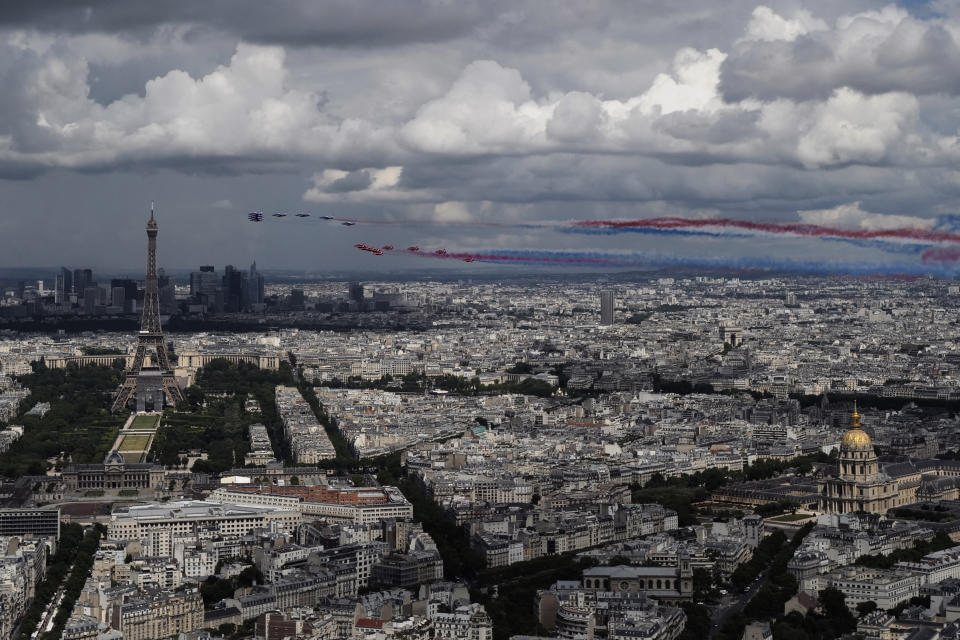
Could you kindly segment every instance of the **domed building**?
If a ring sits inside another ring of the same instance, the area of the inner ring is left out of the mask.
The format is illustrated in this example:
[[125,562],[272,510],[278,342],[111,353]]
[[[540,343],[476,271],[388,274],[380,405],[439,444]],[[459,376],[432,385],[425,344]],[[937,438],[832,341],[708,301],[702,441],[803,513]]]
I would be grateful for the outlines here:
[[844,513],[865,512],[883,514],[889,509],[903,504],[900,494],[899,482],[881,471],[871,438],[862,428],[859,414],[854,406],[851,428],[842,438],[838,459],[838,475],[822,479],[819,484],[819,508],[822,513]]

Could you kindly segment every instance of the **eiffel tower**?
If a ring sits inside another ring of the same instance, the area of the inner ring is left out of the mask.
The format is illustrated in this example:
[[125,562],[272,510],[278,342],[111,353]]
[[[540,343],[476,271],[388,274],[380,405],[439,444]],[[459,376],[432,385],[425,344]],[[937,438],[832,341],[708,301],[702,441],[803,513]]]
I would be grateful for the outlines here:
[[151,203],[151,214],[146,226],[148,241],[147,269],[145,284],[145,293],[136,353],[132,367],[126,372],[126,377],[114,401],[112,409],[115,412],[124,408],[131,398],[135,397],[138,381],[148,348],[154,349],[156,356],[156,363],[160,370],[163,388],[169,404],[178,405],[183,399],[182,391],[177,384],[172,371],[160,321],[158,283],[156,263],[156,239],[158,232],[158,225],[154,217],[153,203]]

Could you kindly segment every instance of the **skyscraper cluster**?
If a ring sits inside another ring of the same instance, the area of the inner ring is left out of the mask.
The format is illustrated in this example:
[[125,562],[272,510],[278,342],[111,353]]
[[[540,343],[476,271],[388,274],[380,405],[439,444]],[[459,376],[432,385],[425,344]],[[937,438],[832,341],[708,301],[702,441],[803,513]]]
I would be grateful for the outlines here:
[[94,281],[91,269],[79,269],[71,270],[65,267],[61,267],[55,278],[55,304],[63,304],[80,299],[98,296],[96,280]]
[[257,270],[255,261],[246,272],[229,265],[225,266],[223,276],[218,276],[213,265],[205,265],[190,274],[190,285],[191,307],[196,307],[195,311],[220,312],[247,312],[255,309],[264,302],[264,277]]

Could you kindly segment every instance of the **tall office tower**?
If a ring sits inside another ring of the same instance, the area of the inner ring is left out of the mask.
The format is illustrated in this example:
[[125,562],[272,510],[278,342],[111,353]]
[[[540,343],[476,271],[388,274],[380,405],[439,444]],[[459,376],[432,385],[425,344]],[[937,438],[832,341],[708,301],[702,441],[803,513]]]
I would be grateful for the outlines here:
[[202,265],[199,271],[191,272],[190,277],[190,294],[193,301],[202,304],[210,311],[220,311],[222,306],[221,283],[221,278],[216,274],[214,265]]
[[[137,396],[138,410],[144,403],[137,391],[142,379],[144,391],[152,392],[157,380],[170,404],[176,405],[183,401],[182,392],[177,384],[171,368],[160,321],[158,280],[156,262],[156,239],[158,232],[158,225],[151,205],[151,215],[146,227],[148,239],[148,247],[144,302],[136,354],[132,365],[113,403],[113,411],[123,409],[132,397]],[[142,370],[148,347],[155,351],[158,370]],[[158,398],[153,401],[154,409],[159,409],[158,405],[163,398]]]
[[124,294],[119,304],[114,298],[113,306],[123,306],[123,312],[132,312],[134,304],[137,298],[138,289],[136,281],[128,279],[111,279],[111,291],[115,291],[118,288],[123,288]]
[[87,314],[92,315],[96,312],[96,307],[99,303],[99,296],[100,288],[96,286],[88,286],[82,293],[84,305],[84,309]]
[[56,277],[55,300],[55,304],[64,304],[69,302],[69,297],[73,290],[73,285],[72,272],[65,267],[61,267],[59,272]]
[[611,290],[602,290],[600,293],[600,324],[605,325],[611,325],[615,323],[615,293]]
[[122,287],[112,287],[111,292],[111,306],[120,308],[121,312],[126,308],[126,302],[125,289]]
[[303,289],[292,289],[290,297],[290,308],[293,310],[305,310],[305,297]]
[[349,296],[350,300],[354,302],[361,303],[364,301],[364,288],[361,282],[352,282],[349,286]]
[[198,297],[202,295],[211,295],[219,286],[219,277],[216,275],[214,266],[210,265],[202,265],[199,271],[190,272],[190,293],[191,297]]
[[248,293],[246,283],[246,274],[231,265],[226,265],[222,284],[224,301],[224,310],[228,312],[237,312],[245,310],[248,306]]
[[171,314],[175,313],[176,309],[175,284],[173,279],[165,274],[162,268],[158,272],[158,287],[160,307],[162,313],[167,314]]
[[264,302],[264,280],[263,275],[258,272],[256,266],[256,262],[253,262],[250,267],[247,282],[248,292],[249,305],[260,304]]
[[73,284],[73,292],[79,296],[83,296],[85,294],[85,290],[93,283],[92,269],[75,269],[72,274]]

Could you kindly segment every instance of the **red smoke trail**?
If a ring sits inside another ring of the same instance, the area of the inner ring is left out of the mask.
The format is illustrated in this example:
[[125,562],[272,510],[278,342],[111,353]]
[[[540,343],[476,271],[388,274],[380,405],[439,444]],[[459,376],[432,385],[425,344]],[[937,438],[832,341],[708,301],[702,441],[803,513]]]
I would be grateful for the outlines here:
[[615,265],[619,262],[614,258],[603,258],[572,256],[568,257],[504,254],[491,253],[487,252],[479,253],[454,253],[448,252],[442,253],[419,251],[407,252],[407,254],[419,257],[453,260],[470,261],[484,261],[526,263],[561,264]]
[[937,262],[946,263],[954,263],[960,261],[960,249],[949,247],[944,247],[940,248],[936,247],[924,251],[921,255],[922,262],[927,263]]
[[719,227],[777,234],[785,234],[812,237],[833,237],[859,239],[891,238],[943,243],[960,243],[960,233],[955,233],[914,228],[883,229],[871,230],[855,230],[800,223],[776,223],[729,219],[691,219],[672,217],[621,221],[615,220],[596,220],[575,222],[570,225],[574,227],[621,229],[636,228],[674,229]]

